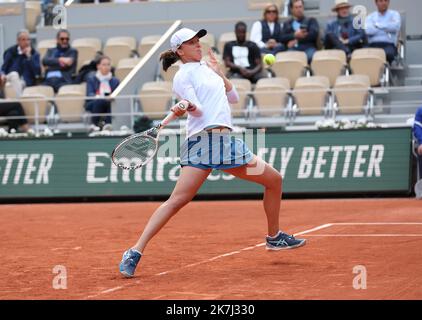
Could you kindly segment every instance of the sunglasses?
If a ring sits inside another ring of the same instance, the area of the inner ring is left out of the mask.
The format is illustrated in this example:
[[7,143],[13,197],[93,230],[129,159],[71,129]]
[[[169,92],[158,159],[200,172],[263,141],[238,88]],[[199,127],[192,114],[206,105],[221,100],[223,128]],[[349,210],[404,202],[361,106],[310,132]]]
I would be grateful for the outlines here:
[[266,13],[277,13],[277,11],[275,10],[268,10],[270,11],[266,11]]
[[69,38],[58,38],[62,41],[69,41]]

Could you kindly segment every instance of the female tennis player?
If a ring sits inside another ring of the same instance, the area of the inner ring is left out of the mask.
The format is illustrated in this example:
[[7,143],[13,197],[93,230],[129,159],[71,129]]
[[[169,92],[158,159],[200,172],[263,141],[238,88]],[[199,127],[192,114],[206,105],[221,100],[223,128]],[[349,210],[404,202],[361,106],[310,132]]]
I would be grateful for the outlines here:
[[189,108],[181,107],[177,104],[170,109],[179,117],[188,111],[188,116],[186,125],[187,137],[181,149],[181,172],[175,187],[169,199],[160,206],[152,215],[138,241],[135,245],[124,253],[120,266],[120,272],[126,277],[133,277],[138,263],[148,243],[170,219],[183,207],[190,202],[213,169],[218,169],[242,179],[260,184],[265,187],[264,198],[264,209],[266,214],[268,226],[268,234],[266,238],[266,249],[271,250],[277,250],[295,248],[305,244],[306,239],[296,239],[291,235],[281,232],[279,228],[279,214],[282,189],[282,178],[279,172],[251,152],[244,142],[229,135],[232,128],[230,103],[236,103],[239,98],[235,88],[220,69],[217,60],[210,49],[209,53],[210,61],[206,63],[202,61],[201,47],[199,39],[206,35],[207,31],[203,29],[197,32],[186,28],[178,30],[170,39],[171,49],[160,54],[165,72],[176,61],[181,60],[182,64],[173,81],[173,90],[182,101],[189,104]]

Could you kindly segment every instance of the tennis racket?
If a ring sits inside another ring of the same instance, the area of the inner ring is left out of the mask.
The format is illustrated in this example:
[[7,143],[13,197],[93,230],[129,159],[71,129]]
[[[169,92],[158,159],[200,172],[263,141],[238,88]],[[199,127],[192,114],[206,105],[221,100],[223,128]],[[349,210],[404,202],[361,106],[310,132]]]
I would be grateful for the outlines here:
[[[120,142],[114,149],[111,156],[112,162],[117,166],[123,169],[130,170],[137,169],[145,165],[152,160],[157,152],[159,144],[158,139],[160,131],[163,128],[178,117],[174,112],[170,112],[158,125],[143,132],[131,135]],[[177,104],[180,110],[187,110],[187,106],[183,103],[180,102]]]

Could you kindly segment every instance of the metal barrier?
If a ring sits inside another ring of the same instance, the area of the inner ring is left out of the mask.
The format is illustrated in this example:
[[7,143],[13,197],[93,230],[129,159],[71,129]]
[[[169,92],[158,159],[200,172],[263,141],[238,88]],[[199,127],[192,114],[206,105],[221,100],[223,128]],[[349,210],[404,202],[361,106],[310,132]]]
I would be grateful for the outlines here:
[[[287,130],[304,129],[314,130],[318,121],[329,120],[333,123],[339,120],[346,119],[357,121],[375,122],[379,124],[388,123],[393,126],[408,126],[405,120],[414,115],[409,113],[397,114],[389,114],[388,110],[391,106],[382,104],[374,105],[374,93],[373,89],[368,89],[368,97],[365,104],[361,105],[361,112],[356,112],[356,106],[344,106],[340,108],[336,99],[336,89],[326,89],[325,96],[325,102],[323,106],[307,106],[305,115],[296,97],[300,94],[325,93],[321,89],[297,89],[284,91],[286,96],[284,102],[264,105],[259,105],[255,97],[256,91],[241,92],[246,96],[243,104],[232,110],[233,116],[233,124],[238,126],[255,127],[282,127]],[[72,97],[62,97],[44,98],[38,97],[22,99],[7,99],[8,102],[26,102],[26,118],[32,123],[34,129],[37,133],[47,127],[53,130],[76,131],[89,131],[91,126],[90,121],[94,116],[112,116],[112,123],[118,128],[125,126],[132,129],[135,122],[139,117],[145,116],[153,121],[160,121],[169,111],[170,106],[176,102],[176,97],[166,94],[148,94],[149,101],[160,100],[167,102],[154,104],[149,106],[143,105],[139,94],[127,95],[118,95],[114,97],[106,97],[101,99],[110,100],[112,108],[110,113],[93,114],[84,110],[86,99],[94,100],[97,98],[84,96]],[[264,95],[279,95],[281,90],[267,90]],[[340,89],[344,92],[362,92],[362,89]],[[23,118],[24,117],[3,117],[3,120]],[[182,118],[179,123],[184,125],[186,118]],[[49,104],[47,108],[41,108],[45,103]],[[124,105],[124,110],[116,107]],[[419,105],[414,104],[415,111]]]

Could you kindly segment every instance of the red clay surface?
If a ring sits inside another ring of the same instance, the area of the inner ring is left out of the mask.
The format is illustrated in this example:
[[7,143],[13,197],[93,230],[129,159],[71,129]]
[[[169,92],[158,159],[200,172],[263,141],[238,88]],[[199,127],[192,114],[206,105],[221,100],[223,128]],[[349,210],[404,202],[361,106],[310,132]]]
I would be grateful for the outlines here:
[[[368,200],[294,200],[282,201],[281,218],[283,230],[289,233],[298,233],[329,223],[380,223],[391,222],[420,224],[366,225],[335,225],[303,235],[308,241],[307,246],[294,250],[268,252],[261,246],[212,260],[209,259],[262,243],[266,234],[266,222],[261,201],[241,201],[193,202],[183,209],[150,243],[133,279],[123,279],[117,271],[123,251],[134,243],[150,215],[160,203],[117,203],[0,205],[0,275],[0,299],[422,299],[422,202],[411,199],[372,199]],[[53,268],[57,265],[64,265],[67,271],[67,290],[53,289]],[[362,264],[367,270],[367,289],[355,290],[352,282],[356,276],[352,268]]]

